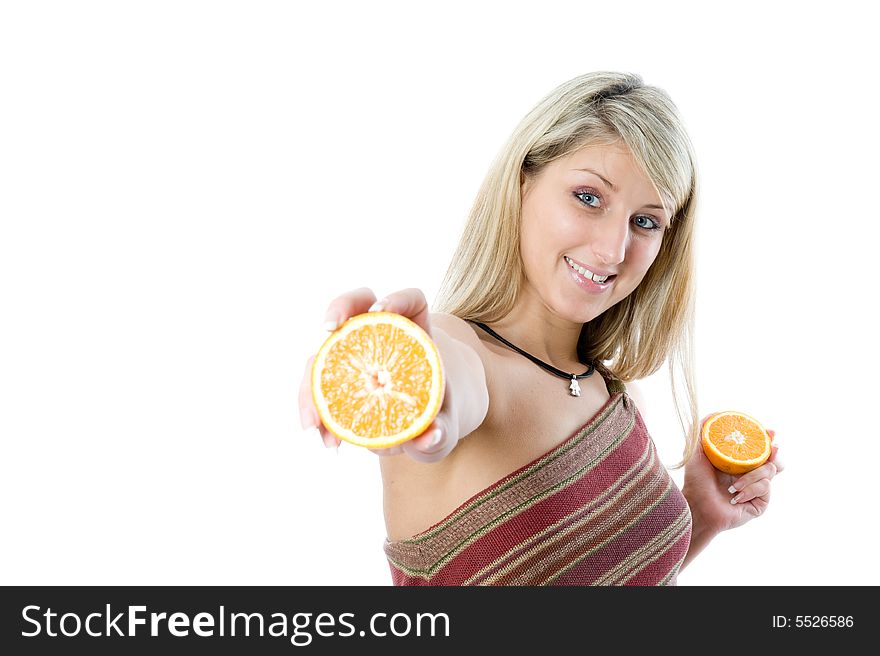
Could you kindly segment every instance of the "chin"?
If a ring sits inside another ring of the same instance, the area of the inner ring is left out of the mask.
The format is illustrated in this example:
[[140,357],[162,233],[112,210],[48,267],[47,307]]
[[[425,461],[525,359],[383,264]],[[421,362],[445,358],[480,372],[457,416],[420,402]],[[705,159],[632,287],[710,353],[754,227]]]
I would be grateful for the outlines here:
[[576,323],[584,324],[588,323],[605,312],[608,308],[603,305],[602,307],[581,307],[579,311],[575,313],[571,320]]

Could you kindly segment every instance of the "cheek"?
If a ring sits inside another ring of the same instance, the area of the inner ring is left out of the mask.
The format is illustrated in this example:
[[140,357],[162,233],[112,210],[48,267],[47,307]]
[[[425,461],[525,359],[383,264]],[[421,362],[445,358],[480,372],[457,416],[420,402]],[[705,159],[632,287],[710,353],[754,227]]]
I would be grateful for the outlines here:
[[631,292],[641,284],[655,260],[657,259],[657,255],[660,251],[659,247],[654,247],[641,252],[632,270],[632,278],[629,282],[629,291]]
[[523,260],[531,266],[545,268],[557,259],[561,261],[562,255],[584,241],[583,233],[578,231],[578,223],[563,211],[550,211],[546,209],[543,211],[524,213],[521,225],[520,246]]
[[627,254],[627,259],[628,263],[626,279],[621,281],[624,285],[620,286],[625,290],[627,294],[632,291],[640,284],[659,253],[660,247],[659,243],[654,244],[640,244],[632,249]]
[[637,277],[643,277],[655,260],[659,252],[661,243],[659,239],[655,239],[650,242],[637,243],[627,255],[632,273]]

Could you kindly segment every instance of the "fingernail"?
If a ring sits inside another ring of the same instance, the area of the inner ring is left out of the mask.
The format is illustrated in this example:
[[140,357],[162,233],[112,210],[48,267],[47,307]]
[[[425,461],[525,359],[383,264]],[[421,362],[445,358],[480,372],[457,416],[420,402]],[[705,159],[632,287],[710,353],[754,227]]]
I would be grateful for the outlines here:
[[388,298],[383,298],[372,305],[368,310],[369,312],[380,311],[384,310],[388,302]]
[[338,443],[336,439],[331,435],[325,436],[321,435],[323,440],[326,448],[334,448],[338,447]]
[[728,488],[728,492],[731,493],[735,493],[737,490],[734,485],[732,485]]
[[730,502],[733,506],[734,505],[738,502],[738,498],[740,497],[735,497],[730,500]]
[[334,318],[335,317],[326,317],[323,326],[323,328],[328,331],[332,332],[338,327],[339,321],[338,317]]
[[441,440],[442,436],[442,432],[440,428],[435,429],[430,440],[429,447],[436,446]]

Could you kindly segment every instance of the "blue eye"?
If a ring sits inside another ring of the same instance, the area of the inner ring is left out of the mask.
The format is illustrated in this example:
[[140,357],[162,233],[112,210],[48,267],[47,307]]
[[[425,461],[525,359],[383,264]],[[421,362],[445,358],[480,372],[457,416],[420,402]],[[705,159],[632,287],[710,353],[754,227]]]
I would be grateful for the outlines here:
[[[662,228],[661,224],[651,217],[647,215],[637,215],[635,219],[637,226],[647,231],[661,230]],[[589,197],[598,202],[601,202],[601,198],[598,194],[591,191],[583,191],[581,192],[576,192],[575,196],[585,205],[592,208],[598,208],[598,206],[593,204],[590,200],[586,201],[581,197]],[[640,219],[644,223],[639,223]]]
[[[595,194],[588,192],[581,192],[575,194],[577,197],[588,196],[598,200],[599,196]],[[587,205],[592,207],[596,207],[595,206],[590,204],[590,203],[582,201],[580,201]]]
[[638,221],[640,219],[644,219],[648,224],[638,226],[650,230],[660,230],[660,225],[650,217],[644,215],[640,215],[634,218]]

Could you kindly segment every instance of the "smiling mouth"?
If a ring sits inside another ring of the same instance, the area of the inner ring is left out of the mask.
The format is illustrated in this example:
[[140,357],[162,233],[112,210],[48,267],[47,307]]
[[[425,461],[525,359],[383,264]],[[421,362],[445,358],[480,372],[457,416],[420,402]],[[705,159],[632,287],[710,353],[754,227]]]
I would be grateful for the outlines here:
[[597,283],[604,283],[616,277],[616,274],[605,276],[597,276],[587,269],[576,264],[565,255],[564,258],[568,265],[582,276],[591,280]]

